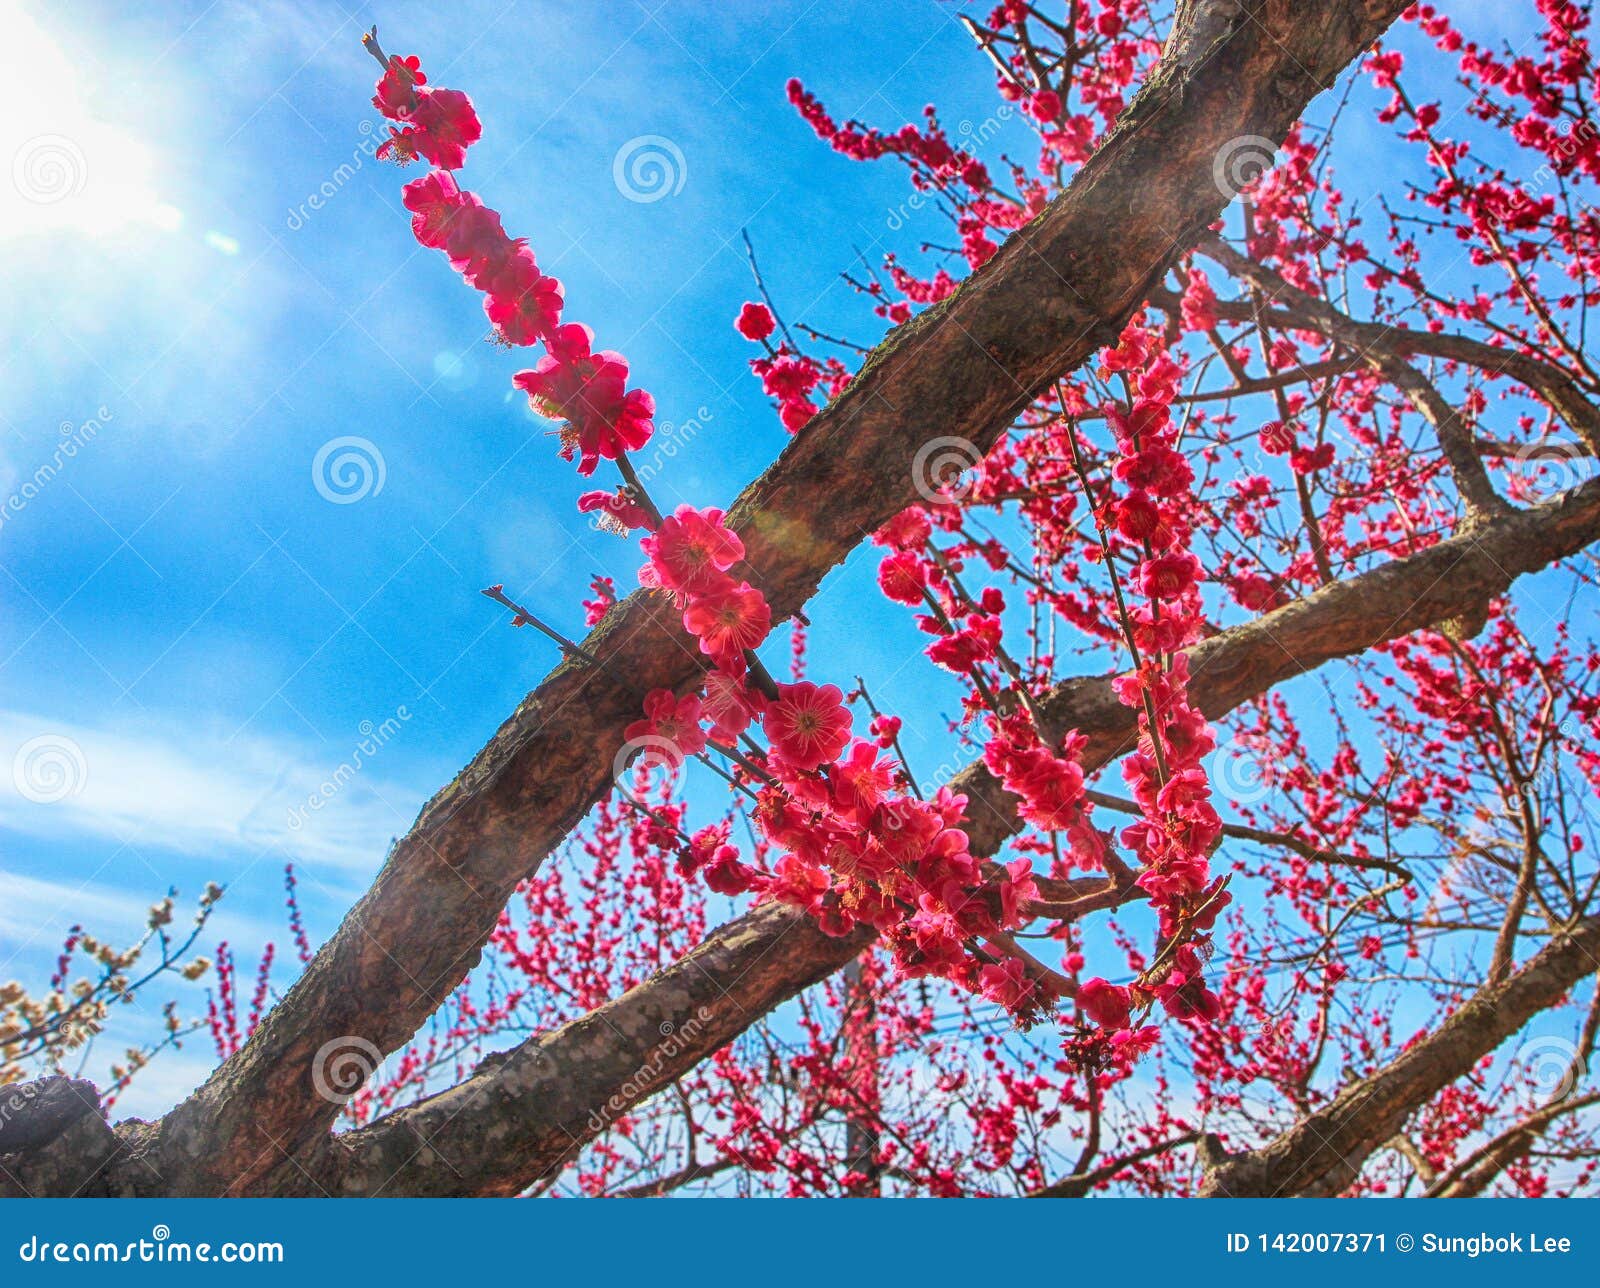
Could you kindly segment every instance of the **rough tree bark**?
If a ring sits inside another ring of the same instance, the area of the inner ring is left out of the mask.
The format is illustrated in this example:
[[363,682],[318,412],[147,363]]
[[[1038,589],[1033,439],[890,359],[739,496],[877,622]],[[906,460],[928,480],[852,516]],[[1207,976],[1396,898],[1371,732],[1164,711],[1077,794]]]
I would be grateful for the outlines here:
[[[1405,6],[1396,0],[1181,0],[1164,56],[1106,141],[1057,199],[952,296],[894,332],[868,359],[850,387],[803,430],[771,469],[745,489],[729,514],[748,551],[748,574],[781,617],[793,614],[862,537],[916,498],[911,462],[925,441],[954,434],[984,452],[1031,400],[1111,338],[1225,204],[1213,172],[1218,150],[1242,135],[1281,140],[1302,110]],[[385,1053],[398,1049],[471,969],[512,889],[535,870],[608,785],[624,726],[637,716],[638,694],[608,677],[625,673],[641,688],[680,688],[696,679],[701,662],[663,600],[639,593],[614,608],[583,644],[606,671],[570,660],[554,670],[456,779],[434,798],[306,973],[248,1041],[197,1092],[158,1123],[119,1125],[117,1158],[93,1168],[88,1187],[119,1192],[200,1194],[279,1192],[305,1186],[305,1161],[323,1159],[334,1182],[360,1171],[352,1152],[373,1145],[327,1137],[339,1108],[312,1089],[318,1054],[343,1039],[358,1038]],[[733,1034],[811,976],[772,985],[755,970],[750,1010]],[[1088,721],[1114,719],[1104,681],[1085,680],[1074,703]],[[600,1037],[561,1032],[595,1049],[601,1090],[638,1051],[599,1052]],[[992,792],[975,791],[974,833],[1012,826]],[[0,1158],[0,1176],[27,1190],[25,1156]],[[736,974],[760,957],[759,935],[738,945]],[[597,1090],[583,1098],[585,1114],[606,1103]],[[699,953],[731,951],[716,935]],[[445,1095],[485,1091],[475,1080]],[[676,1015],[661,991],[650,1005]],[[795,927],[790,936],[817,936],[813,926]],[[1101,752],[1127,736],[1120,725]],[[632,993],[612,1005],[641,1005]]]
[[[327,1138],[252,1192],[378,1194],[514,1193],[563,1164],[612,1120],[684,1073],[790,997],[846,965],[870,942],[870,936],[830,939],[802,912],[769,903],[721,927],[690,955],[599,1010],[486,1063],[467,1082],[354,1132]],[[1600,540],[1600,480],[1544,506],[1518,513],[1335,585],[1197,645],[1190,653],[1196,700],[1213,719],[1296,674],[1441,621],[1470,615],[1521,576]],[[1046,716],[1089,737],[1086,770],[1107,763],[1131,746],[1135,719],[1102,676],[1060,684],[1042,704]],[[974,812],[974,848],[991,854],[1018,825],[1007,793],[979,762],[961,772],[951,786],[986,804]],[[103,1124],[93,1152],[63,1177],[65,1190],[33,1174],[31,1192],[74,1192],[107,1158]],[[127,1140],[117,1167],[102,1178],[114,1189],[137,1156]],[[72,1154],[83,1141],[59,1142],[54,1153]]]
[[[830,938],[804,912],[768,903],[724,925],[688,956],[595,1013],[517,1048],[461,1085],[337,1139],[337,1146],[308,1170],[313,1184],[350,1194],[515,1193],[570,1160],[610,1119],[660,1090],[790,997],[848,965],[872,937]],[[1213,720],[1291,677],[1437,623],[1473,615],[1515,579],[1600,540],[1600,479],[1539,508],[1504,516],[1489,525],[1347,580],[1205,641],[1190,650],[1191,694]],[[1047,718],[1087,736],[1086,773],[1130,750],[1136,734],[1136,714],[1116,699],[1108,676],[1059,684],[1040,706]],[[993,854],[1019,826],[1013,799],[980,761],[957,774],[950,787],[969,796],[973,853]],[[284,1176],[291,1189],[302,1192],[308,1177]]]
[[1426,1038],[1412,1045],[1376,1073],[1344,1089],[1328,1104],[1258,1149],[1229,1155],[1211,1138],[1201,1152],[1208,1165],[1199,1193],[1203,1197],[1335,1196],[1351,1184],[1367,1157],[1391,1138],[1414,1108],[1466,1073],[1482,1058],[1539,1012],[1556,1004],[1573,985],[1596,970],[1600,944],[1600,918],[1590,917],[1559,934],[1509,978],[1479,990]]

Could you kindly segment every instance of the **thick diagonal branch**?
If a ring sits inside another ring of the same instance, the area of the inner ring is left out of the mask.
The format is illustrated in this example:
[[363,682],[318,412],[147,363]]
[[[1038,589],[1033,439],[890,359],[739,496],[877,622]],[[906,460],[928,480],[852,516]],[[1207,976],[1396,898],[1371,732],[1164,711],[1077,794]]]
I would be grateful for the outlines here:
[[1347,1087],[1329,1103],[1265,1145],[1246,1152],[1228,1155],[1214,1148],[1199,1193],[1203,1197],[1335,1196],[1352,1184],[1369,1155],[1389,1140],[1413,1112],[1475,1065],[1540,1012],[1556,1004],[1578,982],[1596,970],[1600,947],[1600,917],[1590,917],[1563,931],[1506,980],[1479,990],[1433,1032],[1411,1045],[1378,1072]]
[[[739,498],[729,514],[747,547],[750,574],[780,618],[795,612],[860,538],[916,498],[914,464],[919,448],[935,436],[959,436],[983,453],[1033,398],[1114,336],[1169,264],[1222,209],[1225,198],[1214,177],[1214,158],[1231,141],[1247,135],[1280,140],[1305,107],[1401,10],[1400,0],[1184,0],[1166,54],[1107,139],[1063,193],[954,294],[897,330],[870,355],[852,383]],[[329,1129],[338,1106],[314,1094],[314,1066],[327,1044],[355,1038],[387,1053],[400,1047],[476,963],[502,906],[606,788],[623,729],[637,714],[635,697],[575,660],[555,669],[454,781],[433,799],[330,941],[249,1041],[151,1135],[151,1146],[177,1189],[198,1194],[249,1190]],[[585,650],[644,687],[678,688],[694,680],[701,664],[665,601],[637,593],[613,610],[584,643]]]
[[[788,998],[851,962],[868,940],[828,938],[805,913],[769,904],[727,923],[687,958],[582,1020],[532,1041],[458,1087],[341,1138],[333,1159],[342,1193],[514,1193],[563,1163],[622,1112],[664,1087]],[[1501,517],[1490,524],[1340,583],[1205,641],[1191,650],[1192,699],[1214,719],[1284,680],[1438,622],[1473,613],[1521,576],[1574,553],[1600,538],[1600,481],[1592,482],[1554,503]],[[1085,770],[1097,769],[1131,748],[1136,732],[1135,713],[1116,699],[1109,676],[1065,682],[1042,701],[1047,719],[1086,735]],[[968,794],[974,852],[992,855],[1019,826],[1014,800],[980,762],[958,774],[951,787]],[[658,1035],[661,1024],[671,1025],[669,1041]]]

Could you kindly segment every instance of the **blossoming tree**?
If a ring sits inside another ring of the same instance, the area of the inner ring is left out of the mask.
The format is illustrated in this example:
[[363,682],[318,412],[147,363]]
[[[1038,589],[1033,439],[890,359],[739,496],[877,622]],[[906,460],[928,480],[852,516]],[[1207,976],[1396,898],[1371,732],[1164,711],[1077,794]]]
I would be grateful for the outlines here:
[[[1521,50],[1485,41],[1435,7],[1382,0],[1096,0],[1055,7],[1008,1],[964,20],[1007,113],[1027,121],[1038,151],[1024,163],[951,142],[936,113],[889,131],[836,118],[798,81],[788,97],[825,146],[864,162],[895,161],[950,220],[953,246],[909,247],[855,283],[885,336],[872,348],[791,326],[773,297],[728,303],[789,446],[742,494],[662,511],[629,459],[653,436],[656,403],[516,231],[516,213],[466,180],[480,125],[469,98],[369,38],[391,159],[420,168],[401,191],[417,242],[449,259],[502,343],[531,353],[513,384],[560,430],[558,456],[597,485],[579,501],[602,539],[638,541],[639,590],[595,582],[584,640],[532,615],[504,585],[484,592],[562,660],[399,843],[370,889],[275,1002],[269,956],[242,1023],[231,959],[219,953],[216,1073],[160,1122],[109,1125],[88,1083],[27,1082],[34,1110],[0,1126],[0,1188],[49,1193],[1090,1194],[1570,1193],[1593,1187],[1600,1095],[1587,1070],[1600,1027],[1593,795],[1600,778],[1592,545],[1600,536],[1600,373],[1587,349],[1586,310],[1600,299],[1599,152],[1587,8],[1538,0]],[[877,549],[879,589],[927,634],[926,661],[958,679],[966,768],[930,783],[905,760],[899,714],[804,649],[805,602],[866,532]],[[1415,154],[1415,182],[1347,194],[1334,147],[1356,84],[1382,99],[1371,122]],[[658,782],[690,761],[726,792],[686,802]],[[789,623],[790,655],[780,667],[767,640]]]

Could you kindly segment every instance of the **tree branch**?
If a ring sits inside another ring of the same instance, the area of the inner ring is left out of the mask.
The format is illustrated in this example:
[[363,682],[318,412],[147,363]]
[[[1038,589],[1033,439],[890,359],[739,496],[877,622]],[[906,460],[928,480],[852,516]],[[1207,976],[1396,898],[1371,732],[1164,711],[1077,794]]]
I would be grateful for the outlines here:
[[[495,1070],[339,1139],[342,1192],[422,1194],[476,1192],[515,1193],[566,1161],[619,1115],[683,1074],[787,999],[845,966],[871,942],[870,936],[830,939],[805,912],[767,903],[723,925],[689,956],[592,1014],[527,1043]],[[1600,537],[1600,479],[1548,504],[1503,516],[1488,525],[1340,583],[1202,642],[1190,650],[1192,699],[1213,719],[1299,673],[1470,611],[1506,589],[1514,577],[1576,552]],[[1073,679],[1057,686],[1041,703],[1047,719],[1085,734],[1084,769],[1092,772],[1130,749],[1136,735],[1136,713],[1116,699],[1110,677]],[[979,761],[960,772],[950,787],[967,795],[973,853],[992,855],[1019,826],[1014,800]],[[661,1023],[674,1024],[670,1041],[656,1031]],[[689,1033],[684,1020],[708,1013]]]
[[[777,620],[794,614],[862,536],[917,498],[913,466],[918,450],[935,432],[962,437],[983,454],[1032,399],[1114,337],[1180,252],[1219,214],[1226,198],[1213,177],[1218,150],[1245,134],[1280,140],[1303,109],[1404,8],[1400,0],[1181,0],[1167,51],[1108,137],[1060,196],[954,293],[895,331],[870,355],[849,387],[796,437],[772,468],[743,491],[728,517],[746,545],[751,580],[763,590]],[[356,1039],[386,1054],[399,1048],[476,964],[501,908],[609,785],[612,757],[637,709],[635,700],[576,659],[555,669],[456,779],[429,803],[363,898],[261,1027],[197,1092],[165,1118],[145,1145],[179,1193],[248,1192],[297,1167],[296,1157],[330,1128],[340,1107],[313,1092],[315,1067],[333,1044]],[[696,680],[702,663],[666,599],[638,592],[611,610],[583,646],[610,668],[625,668],[642,687],[678,689]]]
[[1524,966],[1501,983],[1482,988],[1427,1037],[1411,1045],[1379,1071],[1341,1091],[1332,1101],[1265,1145],[1247,1152],[1220,1155],[1207,1169],[1199,1191],[1201,1197],[1335,1196],[1351,1185],[1370,1154],[1395,1135],[1406,1118],[1446,1086],[1462,1076],[1537,1013],[1556,1004],[1573,985],[1596,969],[1600,943],[1600,917],[1589,917],[1552,940]]

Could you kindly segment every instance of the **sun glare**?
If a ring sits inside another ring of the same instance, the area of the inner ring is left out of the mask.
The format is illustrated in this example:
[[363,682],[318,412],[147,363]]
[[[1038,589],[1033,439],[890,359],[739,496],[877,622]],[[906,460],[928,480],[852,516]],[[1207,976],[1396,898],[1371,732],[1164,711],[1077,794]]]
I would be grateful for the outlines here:
[[138,224],[172,232],[182,224],[182,212],[157,196],[152,151],[129,130],[95,115],[84,89],[85,78],[60,46],[15,0],[0,0],[0,47],[7,55],[8,109],[0,121],[0,154],[8,168],[0,182],[0,241],[39,232],[69,231],[97,238]]

